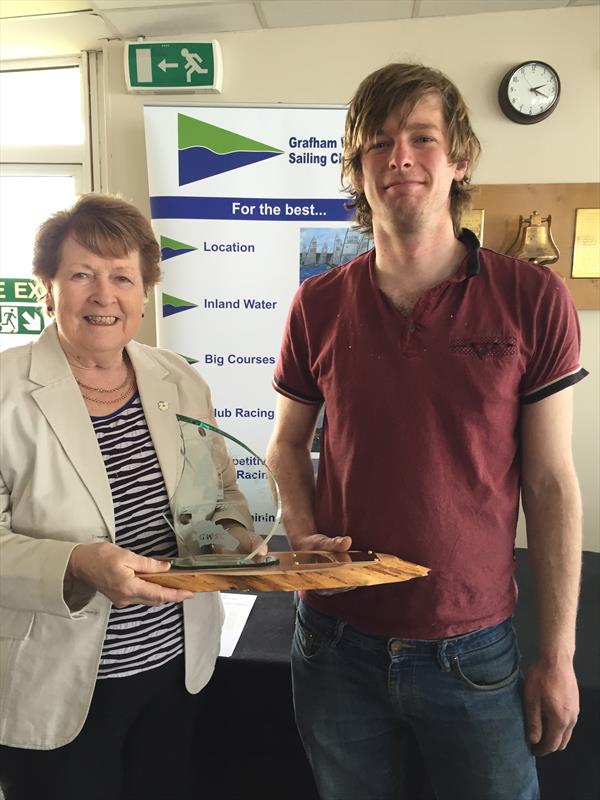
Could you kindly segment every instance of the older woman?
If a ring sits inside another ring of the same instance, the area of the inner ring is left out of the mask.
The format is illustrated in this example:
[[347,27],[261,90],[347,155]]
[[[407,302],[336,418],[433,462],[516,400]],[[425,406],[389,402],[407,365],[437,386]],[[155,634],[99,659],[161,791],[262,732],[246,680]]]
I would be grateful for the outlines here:
[[[191,553],[191,543],[177,540],[169,525],[169,499],[174,493],[181,464],[176,413],[212,420],[212,403],[206,382],[176,354],[134,343],[148,292],[159,278],[159,249],[148,222],[134,207],[115,197],[86,194],[71,209],[54,215],[40,227],[35,244],[34,273],[45,286],[47,307],[56,319],[34,343],[2,353],[1,550],[0,711],[0,782],[8,800],[48,797],[73,800],[189,797],[188,765],[199,692],[210,678],[218,652],[222,614],[218,593],[198,594],[161,587],[137,578],[135,574],[166,571],[169,565],[152,557]],[[212,453],[225,497],[212,519],[236,533],[236,526],[253,529],[247,507],[235,484],[234,471],[224,448]]]

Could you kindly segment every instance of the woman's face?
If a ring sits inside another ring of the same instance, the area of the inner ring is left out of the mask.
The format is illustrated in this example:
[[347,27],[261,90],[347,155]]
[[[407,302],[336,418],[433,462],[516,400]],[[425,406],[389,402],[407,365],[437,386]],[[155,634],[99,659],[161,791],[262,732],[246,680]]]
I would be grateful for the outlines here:
[[120,258],[97,256],[69,237],[63,243],[59,267],[53,279],[47,283],[50,305],[54,308],[59,334],[64,343],[71,352],[89,357],[117,355],[138,331],[144,307],[145,293],[140,265],[139,251],[133,251]]

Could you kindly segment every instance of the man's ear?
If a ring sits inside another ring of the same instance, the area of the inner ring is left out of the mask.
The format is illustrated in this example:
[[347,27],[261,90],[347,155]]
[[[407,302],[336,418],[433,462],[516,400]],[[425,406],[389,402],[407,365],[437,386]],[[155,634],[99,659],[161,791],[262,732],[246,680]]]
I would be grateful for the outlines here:
[[455,170],[454,179],[458,182],[462,181],[466,174],[468,169],[469,163],[467,159],[462,159],[457,161],[455,165]]

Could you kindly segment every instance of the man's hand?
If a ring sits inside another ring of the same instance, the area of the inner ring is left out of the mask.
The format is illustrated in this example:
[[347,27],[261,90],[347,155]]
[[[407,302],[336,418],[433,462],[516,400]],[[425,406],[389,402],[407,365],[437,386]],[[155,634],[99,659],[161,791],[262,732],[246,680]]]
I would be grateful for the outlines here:
[[532,746],[532,752],[537,756],[542,756],[555,751],[565,749],[569,741],[579,713],[579,696],[577,684],[571,660],[569,659],[559,663],[547,664],[540,660],[534,663],[526,673],[524,689],[524,702],[528,741]]
[[289,537],[290,547],[294,550],[302,551],[311,550],[338,551],[345,551],[349,550],[352,544],[352,539],[348,536],[339,536],[333,538],[317,533],[299,536]]
[[[235,538],[239,543],[238,547],[241,554],[250,554],[255,548],[261,545],[257,555],[264,556],[268,554],[268,546],[260,544],[263,540],[261,536],[255,532],[249,530],[239,523],[234,520],[221,520],[218,524],[225,528],[229,534]],[[229,552],[231,551],[227,548],[216,545],[216,552]]]
[[[290,538],[290,545],[293,550],[301,551],[312,550],[330,551],[343,552],[349,550],[352,544],[352,539],[348,536],[341,536],[332,538],[318,533],[305,535],[301,537],[295,536],[293,542]],[[349,591],[356,587],[349,587],[341,589],[327,589],[313,590],[317,594],[328,596]]]
[[78,544],[72,551],[67,570],[74,578],[86,582],[110,599],[118,609],[135,604],[155,606],[170,602],[180,602],[193,597],[193,593],[189,591],[158,586],[136,577],[136,573],[158,573],[167,572],[170,568],[170,563],[139,555],[111,543]]

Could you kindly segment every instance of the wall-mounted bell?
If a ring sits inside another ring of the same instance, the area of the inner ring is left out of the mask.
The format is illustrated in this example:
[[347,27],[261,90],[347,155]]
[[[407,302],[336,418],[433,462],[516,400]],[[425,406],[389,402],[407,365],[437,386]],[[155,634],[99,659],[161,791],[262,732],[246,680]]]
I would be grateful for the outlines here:
[[560,253],[551,233],[551,214],[543,218],[537,211],[533,211],[529,218],[519,217],[519,229],[516,239],[506,253],[515,258],[543,265],[553,264],[558,260]]

